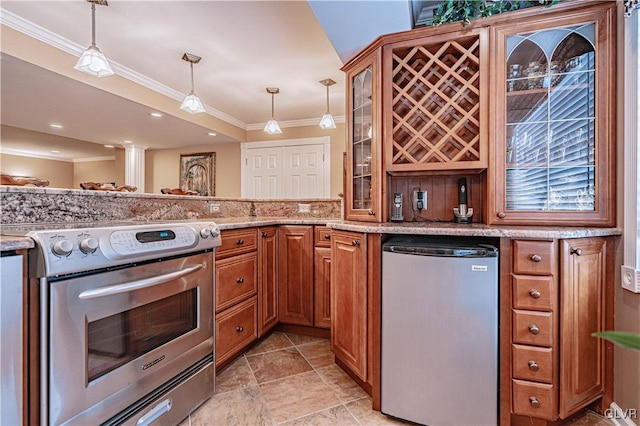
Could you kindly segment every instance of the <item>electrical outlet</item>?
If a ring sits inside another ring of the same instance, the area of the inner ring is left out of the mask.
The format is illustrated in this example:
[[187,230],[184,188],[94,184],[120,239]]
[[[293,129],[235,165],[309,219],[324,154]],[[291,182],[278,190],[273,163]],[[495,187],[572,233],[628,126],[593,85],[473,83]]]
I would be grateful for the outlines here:
[[299,209],[298,210],[299,213],[310,213],[311,211],[311,204],[298,204]]
[[220,204],[218,204],[210,203],[209,208],[210,206],[210,213],[216,213],[220,212]]

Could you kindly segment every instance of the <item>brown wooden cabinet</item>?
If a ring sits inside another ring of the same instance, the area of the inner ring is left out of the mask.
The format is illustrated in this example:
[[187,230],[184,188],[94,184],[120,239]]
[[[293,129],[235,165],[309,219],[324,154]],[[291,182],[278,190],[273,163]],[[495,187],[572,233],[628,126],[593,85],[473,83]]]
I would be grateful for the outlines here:
[[368,363],[368,315],[370,311],[368,307],[367,286],[367,250],[365,234],[334,230],[332,234],[331,254],[332,258],[331,279],[331,312],[333,325],[331,329],[331,348],[337,360],[341,362],[354,374],[365,383],[369,379]]
[[278,227],[274,226],[258,228],[258,336],[261,337],[273,328],[278,322]]
[[285,324],[308,326],[313,326],[314,322],[313,311],[313,226],[284,225],[279,228],[279,280],[278,299],[279,321]]
[[314,327],[329,329],[331,325],[330,292],[331,268],[331,232],[330,228],[322,226],[315,226],[314,229],[314,292]]
[[610,239],[603,237],[560,240],[513,240],[511,246],[511,306],[512,320],[508,327],[511,331],[511,393],[502,388],[502,394],[509,395],[514,422],[524,416],[551,421],[567,418],[600,398],[606,399],[602,405],[609,405],[612,391],[611,378],[612,373],[611,346],[604,341],[593,337],[592,333],[610,328],[612,324],[612,288],[613,260],[609,251]]
[[347,137],[344,216],[349,220],[381,222],[386,220],[386,215],[383,209],[383,195],[384,189],[382,180],[383,172],[382,162],[381,131],[381,56],[378,50],[349,62],[342,70],[346,72],[347,90],[347,111],[348,133]]
[[615,219],[615,67],[610,67],[615,61],[615,2],[583,2],[572,9],[551,8],[539,17],[527,15],[525,19],[514,19],[491,26],[492,103],[490,122],[491,139],[496,144],[488,170],[488,212],[486,220],[491,224],[585,225],[614,226]]

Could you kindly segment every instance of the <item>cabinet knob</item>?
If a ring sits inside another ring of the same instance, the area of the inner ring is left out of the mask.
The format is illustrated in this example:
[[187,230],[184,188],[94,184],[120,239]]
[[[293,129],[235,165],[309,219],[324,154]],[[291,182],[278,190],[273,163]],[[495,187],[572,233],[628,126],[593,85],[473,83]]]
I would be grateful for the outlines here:
[[373,210],[369,210],[368,213],[370,216],[375,216],[375,212]]
[[535,396],[531,396],[533,397],[529,397],[529,401],[531,406],[535,408],[539,408],[540,407],[540,403]]
[[266,238],[268,235],[268,233],[266,232],[262,232],[261,234],[262,238]]
[[530,289],[529,293],[530,297],[534,299],[538,299],[541,297],[541,293],[538,290],[534,289]]
[[244,331],[244,327],[242,326],[237,326],[236,329],[237,332],[241,332]]
[[236,282],[238,283],[242,283],[244,282],[244,278],[240,277],[238,278],[237,278]]
[[577,256],[581,256],[583,251],[582,250],[581,248],[576,248],[578,249],[571,248],[570,253],[572,254],[576,254]]
[[534,324],[530,324],[528,327],[529,332],[534,335],[538,335],[540,331],[540,329]]
[[331,238],[331,235],[329,234],[325,234],[324,237],[327,241],[328,240]]
[[358,240],[353,240],[352,243],[353,246],[358,247],[360,246],[360,241]]
[[240,239],[239,238],[236,242],[237,245],[242,245],[244,244],[244,240]]
[[539,365],[534,360],[530,360],[528,363],[528,366],[530,370],[534,371],[538,371],[539,369]]
[[506,213],[504,212],[499,212],[498,214],[497,212],[497,217],[501,219],[504,219],[506,217]]
[[542,258],[540,255],[536,254],[532,254],[530,257],[531,261],[538,263],[539,262],[543,259]]

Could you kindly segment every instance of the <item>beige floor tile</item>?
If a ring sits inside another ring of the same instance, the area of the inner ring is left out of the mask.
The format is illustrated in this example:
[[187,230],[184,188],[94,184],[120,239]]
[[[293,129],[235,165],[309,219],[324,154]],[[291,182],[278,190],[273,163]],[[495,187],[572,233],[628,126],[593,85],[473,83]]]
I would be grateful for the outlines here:
[[249,356],[247,356],[247,360],[259,384],[269,381],[274,380],[312,370],[311,366],[298,351],[295,347]]
[[307,360],[313,368],[317,369],[335,364],[335,359],[333,354],[330,349],[330,342],[326,339],[313,342],[306,344],[300,345],[296,347],[299,351]]
[[253,374],[245,357],[241,356],[216,376],[215,391],[216,394],[230,391],[249,386],[254,386],[258,384]]
[[322,411],[283,423],[281,425],[317,426],[342,426],[359,425],[355,418],[349,412],[344,405],[339,405]]
[[372,410],[372,402],[370,397],[359,399],[349,403],[345,404],[347,408],[360,424],[369,426],[380,425],[391,425],[412,424],[385,415],[378,411]]
[[215,395],[206,403],[190,416],[190,426],[234,426],[241,425],[245,426],[258,425],[270,425],[274,424],[267,405],[258,386],[253,386],[240,389]]
[[347,375],[341,368],[334,364],[324,368],[317,369],[316,371],[331,388],[339,399],[343,402],[348,402],[367,397],[369,395]]
[[326,409],[340,404],[339,400],[328,386],[315,371],[304,373],[265,383],[259,385],[263,396],[268,404],[269,410],[275,422],[278,423],[294,419]]
[[284,333],[276,331],[274,331],[265,339],[248,351],[245,355],[253,355],[286,348],[293,346],[292,342],[288,339]]
[[315,337],[286,333],[286,335],[293,344],[297,346],[309,343],[324,340],[328,340],[319,337]]
[[568,422],[566,426],[609,426],[615,424],[603,416],[591,411],[589,411]]

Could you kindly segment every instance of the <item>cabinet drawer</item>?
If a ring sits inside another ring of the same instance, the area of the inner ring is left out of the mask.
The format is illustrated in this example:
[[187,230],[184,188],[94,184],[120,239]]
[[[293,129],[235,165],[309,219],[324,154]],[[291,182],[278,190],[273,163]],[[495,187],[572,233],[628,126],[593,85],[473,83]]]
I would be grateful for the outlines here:
[[551,384],[553,383],[553,349],[513,344],[512,349],[512,357],[513,377],[519,379],[529,380]]
[[556,394],[553,385],[525,381],[517,380],[513,380],[513,412],[516,414],[551,420],[556,420],[557,405]]
[[557,269],[557,249],[555,241],[531,241],[515,240],[513,243],[513,272],[517,274],[542,275],[548,275],[555,274]]
[[220,259],[257,250],[257,228],[248,228],[246,229],[223,230],[221,233],[221,246],[216,249],[216,259]]
[[555,289],[553,276],[533,276],[513,275],[512,279],[513,285],[513,307],[517,309],[546,310],[555,310],[557,297]]
[[519,343],[550,347],[553,343],[553,314],[550,312],[540,312],[519,310],[513,309],[513,343]]
[[216,262],[215,273],[215,292],[216,312],[219,312],[248,297],[257,293],[257,253],[249,253],[224,259]]
[[255,296],[217,315],[215,327],[216,332],[215,339],[216,343],[215,348],[215,361],[217,367],[230,358],[236,355],[236,353],[257,338],[257,296]]
[[314,237],[315,247],[331,247],[331,228],[326,227],[322,226],[314,226]]

